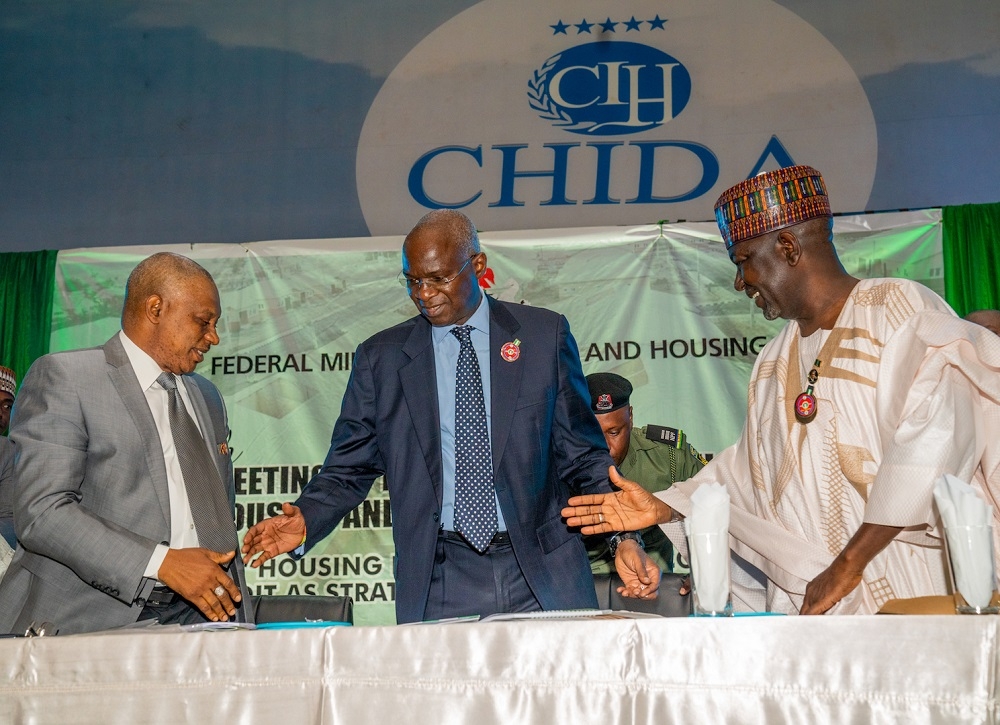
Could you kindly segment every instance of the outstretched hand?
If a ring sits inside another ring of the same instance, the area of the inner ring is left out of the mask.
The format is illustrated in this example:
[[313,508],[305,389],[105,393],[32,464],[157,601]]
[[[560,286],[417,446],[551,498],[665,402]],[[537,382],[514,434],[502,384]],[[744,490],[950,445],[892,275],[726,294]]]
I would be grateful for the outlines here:
[[591,494],[571,497],[566,508],[560,511],[570,527],[581,527],[581,533],[587,535],[640,530],[656,524],[669,522],[672,514],[671,508],[645,490],[637,483],[624,478],[618,472],[613,465],[609,470],[609,478],[612,484],[620,490],[610,494]]
[[266,561],[274,558],[280,554],[290,552],[302,544],[306,531],[305,520],[299,508],[285,501],[282,505],[282,514],[265,519],[250,528],[244,538],[242,550],[244,563],[258,569]]

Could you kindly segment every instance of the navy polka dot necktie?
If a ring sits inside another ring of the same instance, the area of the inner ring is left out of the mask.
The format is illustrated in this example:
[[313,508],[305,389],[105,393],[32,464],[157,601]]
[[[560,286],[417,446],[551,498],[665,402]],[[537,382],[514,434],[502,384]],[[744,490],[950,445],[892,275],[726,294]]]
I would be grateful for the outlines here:
[[460,352],[457,367],[455,413],[455,529],[478,551],[482,552],[488,547],[498,527],[492,462],[480,368],[477,356],[470,337],[472,326],[460,326],[450,330],[460,342]]

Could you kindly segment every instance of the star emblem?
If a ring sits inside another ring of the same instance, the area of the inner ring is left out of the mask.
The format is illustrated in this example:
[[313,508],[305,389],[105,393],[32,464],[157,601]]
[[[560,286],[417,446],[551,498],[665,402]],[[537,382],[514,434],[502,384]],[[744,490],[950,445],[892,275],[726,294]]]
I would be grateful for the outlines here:
[[640,31],[641,21],[637,20],[633,15],[628,21],[624,21],[624,25],[626,26],[626,32],[633,30]]
[[654,19],[647,21],[650,25],[650,30],[661,29],[665,29],[664,24],[668,21],[660,18],[658,14],[657,14]]
[[619,23],[612,21],[609,16],[606,21],[600,24],[603,32],[608,32],[612,33],[615,32],[615,26]]
[[595,23],[588,23],[584,18],[581,23],[575,24],[575,26],[577,29],[577,34],[585,33],[591,33],[591,28]]
[[558,34],[567,34],[567,29],[569,25],[563,23],[560,19],[555,25],[549,25],[553,30],[553,35]]

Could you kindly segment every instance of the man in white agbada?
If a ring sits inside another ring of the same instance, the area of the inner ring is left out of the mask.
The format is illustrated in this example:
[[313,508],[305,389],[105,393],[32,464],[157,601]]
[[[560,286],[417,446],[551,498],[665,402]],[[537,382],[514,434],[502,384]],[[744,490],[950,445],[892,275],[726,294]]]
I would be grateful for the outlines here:
[[684,544],[679,517],[690,514],[690,494],[700,485],[716,481],[726,486],[731,500],[731,550],[766,576],[765,597],[734,569],[734,608],[793,613],[875,613],[887,600],[948,593],[946,562],[932,489],[942,472],[972,483],[997,513],[1000,493],[1000,340],[985,329],[960,320],[940,297],[921,285],[902,279],[857,280],[843,270],[832,241],[832,217],[823,179],[815,168],[796,166],[760,175],[728,189],[716,204],[717,219],[736,271],[735,288],[751,297],[767,319],[786,318],[789,322],[758,356],[749,385],[747,418],[740,438],[697,475],[653,497],[633,483],[614,475],[620,493],[574,497],[562,514],[585,534],[638,529],[658,522],[677,544]]

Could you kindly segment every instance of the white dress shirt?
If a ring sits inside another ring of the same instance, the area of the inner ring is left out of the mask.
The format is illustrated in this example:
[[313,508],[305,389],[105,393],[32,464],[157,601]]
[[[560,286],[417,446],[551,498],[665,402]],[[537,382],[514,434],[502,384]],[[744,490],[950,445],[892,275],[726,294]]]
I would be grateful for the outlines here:
[[[169,548],[173,549],[199,547],[198,540],[179,461],[176,452],[169,422],[169,394],[156,380],[163,371],[156,362],[122,332],[118,334],[144,394],[156,426],[163,455],[167,477],[170,508],[170,531]],[[158,543],[144,573],[146,577],[155,579],[166,555],[168,547]],[[197,419],[190,401],[183,376],[176,376],[180,395],[189,414],[197,427]]]

